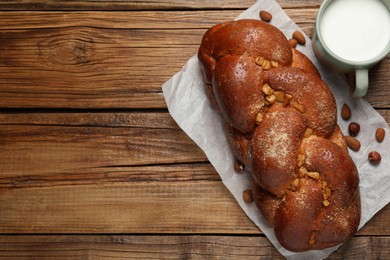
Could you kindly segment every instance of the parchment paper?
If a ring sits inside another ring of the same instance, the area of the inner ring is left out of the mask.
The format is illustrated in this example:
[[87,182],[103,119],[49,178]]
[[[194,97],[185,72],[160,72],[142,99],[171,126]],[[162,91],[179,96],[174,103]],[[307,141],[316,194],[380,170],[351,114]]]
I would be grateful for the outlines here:
[[[221,177],[223,182],[252,221],[259,227],[278,250],[288,259],[323,259],[336,250],[338,246],[319,251],[314,250],[302,253],[293,253],[283,248],[278,242],[274,235],[273,229],[269,227],[257,209],[254,203],[248,204],[243,201],[242,196],[243,191],[250,187],[248,174],[236,174],[233,168],[234,158],[227,141],[223,129],[221,116],[212,108],[204,90],[202,75],[196,54],[186,64],[181,70],[163,85],[163,93],[170,113],[179,125],[196,143],[205,153],[209,160]],[[357,137],[361,143],[361,149],[357,152],[349,151],[359,170],[362,208],[362,215],[359,229],[390,201],[390,132],[389,127],[383,118],[362,98],[352,98],[349,93],[348,85],[343,77],[336,73],[329,70],[321,65],[313,53],[310,39],[305,35],[307,42],[305,46],[298,45],[297,49],[310,58],[319,70],[323,79],[336,97],[338,110],[338,122],[344,134],[348,134],[348,124],[352,121],[358,122],[362,129]],[[259,19],[259,10],[266,10],[273,14],[271,24],[277,27],[290,39],[293,32],[300,29],[283,11],[276,1],[270,0],[264,1],[260,0],[240,15],[237,19],[249,18],[254,19]],[[368,153],[373,150],[378,151],[382,156],[382,162],[377,166],[373,166],[367,161]],[[353,113],[352,117],[347,123],[340,118],[340,108],[345,103],[349,105]],[[383,142],[379,144],[375,139],[375,132],[378,127],[384,128],[387,136]]]

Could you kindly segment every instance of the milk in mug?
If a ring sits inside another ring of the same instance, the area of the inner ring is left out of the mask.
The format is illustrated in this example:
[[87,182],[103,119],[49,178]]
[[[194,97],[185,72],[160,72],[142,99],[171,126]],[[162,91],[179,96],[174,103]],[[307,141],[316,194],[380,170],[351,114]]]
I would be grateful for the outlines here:
[[389,43],[390,39],[390,13],[385,5],[380,0],[334,0],[327,8],[321,19],[320,27],[323,40],[328,49],[336,55],[345,60],[358,63],[368,61],[380,55],[385,50]]

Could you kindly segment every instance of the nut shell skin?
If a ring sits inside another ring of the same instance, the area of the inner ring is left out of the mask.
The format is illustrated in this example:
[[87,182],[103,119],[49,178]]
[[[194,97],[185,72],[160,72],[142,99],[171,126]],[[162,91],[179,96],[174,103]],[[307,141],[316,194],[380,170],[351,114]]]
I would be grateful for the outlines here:
[[331,92],[321,79],[318,71],[308,58],[290,45],[283,33],[275,27],[265,22],[247,19],[222,23],[214,26],[205,33],[198,52],[198,56],[203,73],[206,91],[211,103],[222,115],[226,124],[226,133],[234,155],[251,173],[253,199],[262,214],[274,229],[277,239],[286,249],[297,252],[315,249],[322,249],[342,243],[355,233],[360,221],[359,176],[355,165],[349,155],[345,139],[337,123],[336,102]]

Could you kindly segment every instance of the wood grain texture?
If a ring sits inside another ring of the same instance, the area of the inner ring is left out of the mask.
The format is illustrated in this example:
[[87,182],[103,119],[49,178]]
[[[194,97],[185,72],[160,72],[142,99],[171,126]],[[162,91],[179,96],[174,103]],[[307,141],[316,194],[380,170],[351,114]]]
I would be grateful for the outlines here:
[[[110,167],[150,165],[201,162],[208,162],[202,150],[183,132],[168,113],[154,112],[112,113],[66,113],[0,113],[0,169],[3,178],[13,178],[19,176],[41,176],[55,173],[62,174],[94,171],[98,168]],[[381,114],[390,125],[390,110],[379,110]]]
[[[0,253],[5,259],[17,257],[22,257],[32,259],[39,259],[43,257],[54,257],[58,259],[80,258],[95,259],[116,259],[120,258],[131,259],[252,259],[284,259],[268,240],[263,236],[213,236],[191,235],[156,236],[135,235],[75,236],[54,235],[50,236],[0,236]],[[344,244],[336,251],[326,259],[390,259],[389,237],[377,237],[355,237]]]
[[[203,153],[180,129],[167,112],[71,113],[58,112],[46,113],[4,113],[0,114],[0,192],[0,211],[3,215],[0,219],[0,233],[113,233],[117,232],[138,233],[211,233],[260,234],[258,228],[249,220],[236,201],[223,184],[220,178]],[[390,207],[386,207],[360,231],[359,235],[384,235],[390,233],[389,213]],[[385,119],[390,122],[390,110],[382,110]]]
[[58,185],[48,186],[41,186],[25,188],[1,189],[0,208],[2,215],[0,222],[0,233],[7,233],[166,233],[227,233],[236,234],[261,233],[248,218],[228,191],[220,182],[206,181],[182,181],[178,182],[164,181],[156,181],[150,182],[134,181],[130,180],[106,183]]
[[[61,11],[53,11],[49,12],[41,11],[28,12],[24,11],[5,12],[1,12],[0,21],[0,29],[5,30],[28,29],[41,29],[71,27],[87,27],[111,29],[185,29],[189,30],[194,29],[207,29],[218,23],[229,21],[237,17],[244,10],[224,10],[223,12],[212,10],[199,10],[195,11],[177,11],[173,12],[161,11],[134,11],[124,12],[106,11],[102,12],[90,11],[75,11],[71,12]],[[308,26],[312,27],[318,10],[317,8],[308,9],[285,9],[286,14],[296,23],[302,27]],[[303,28],[308,35],[311,36],[312,32],[311,28]],[[45,19],[41,19],[43,15]]]
[[[106,168],[75,174],[70,171],[65,174],[37,175],[2,179],[0,185],[0,209],[2,213],[0,220],[0,233],[123,233],[173,233],[232,234],[260,234],[260,230],[250,221],[237,202],[219,179],[217,175],[210,165],[193,165],[188,165],[124,168],[126,167]],[[390,213],[390,208],[388,205],[370,220],[357,235],[386,235],[390,233],[390,222],[388,217]]]
[[[204,32],[214,24],[233,19],[256,1],[252,0],[239,1],[171,0],[118,1],[62,0],[51,1],[9,0],[0,3],[0,259],[22,258],[35,259],[47,258],[72,259],[157,259],[167,258],[184,259],[282,259],[281,255],[241,209],[203,153],[177,125],[167,111],[161,88],[162,84],[181,68],[189,58],[195,55]],[[390,206],[386,206],[376,215],[352,238],[331,255],[329,259],[389,259]],[[370,71],[371,88],[366,98],[390,124],[390,57],[387,58]],[[288,15],[311,37],[315,15],[322,0],[277,0]]]
[[[38,125],[1,125],[0,130],[0,146],[0,171],[3,177],[10,177],[16,174],[24,173],[28,175],[51,173],[66,173],[70,171],[82,171],[97,167],[131,166],[140,165],[167,164],[189,162],[200,162],[206,160],[205,155],[195,143],[179,128],[149,127],[147,121],[153,121],[157,117],[152,115],[147,119],[141,118],[121,117],[127,120],[135,120],[133,127],[114,127],[116,120],[121,120],[120,116],[112,114],[110,118],[112,125],[107,127],[67,126],[42,124]],[[39,115],[31,115],[32,118],[39,118]],[[80,115],[73,115],[74,119]],[[169,119],[172,125],[174,120]],[[142,127],[136,126],[143,123]]]
[[[257,0],[247,0],[243,1],[231,0],[226,1],[222,0],[209,1],[203,0],[194,0],[182,1],[178,0],[170,1],[153,0],[139,1],[117,1],[113,0],[107,1],[90,1],[86,0],[62,1],[39,1],[23,0],[19,1],[12,0],[0,3],[0,9],[3,10],[66,10],[144,10],[168,10],[197,9],[245,9],[254,4]],[[279,0],[278,2],[282,7],[287,8],[319,7],[321,0],[306,0],[302,1],[296,0]]]
[[[166,108],[161,88],[162,84],[182,68],[188,59],[197,53],[198,46],[205,31],[220,20],[224,21],[232,19],[239,13],[230,10],[228,16],[224,13],[202,11],[198,12],[174,12],[175,16],[162,15],[162,12],[152,15],[148,12],[136,13],[135,17],[113,12],[78,12],[74,13],[58,12],[49,15],[42,20],[43,12],[17,12],[17,19],[12,18],[15,13],[3,12],[0,16],[0,57],[0,97],[2,101],[0,107],[15,108]],[[390,101],[387,97],[390,93],[389,79],[390,58],[388,57],[369,72],[371,87],[366,98],[375,108],[390,108]],[[310,36],[312,32],[312,23],[316,9],[306,10],[289,13]],[[145,14],[145,22],[140,22]],[[189,21],[183,24],[182,20]]]

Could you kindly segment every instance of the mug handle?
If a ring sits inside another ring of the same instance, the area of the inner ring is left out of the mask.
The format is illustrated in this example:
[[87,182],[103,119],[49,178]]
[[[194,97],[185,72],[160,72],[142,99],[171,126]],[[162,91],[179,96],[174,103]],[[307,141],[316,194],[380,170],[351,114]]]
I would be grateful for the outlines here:
[[355,89],[353,95],[353,96],[358,97],[362,97],[366,95],[368,89],[369,83],[369,78],[368,69],[357,69],[355,72]]

